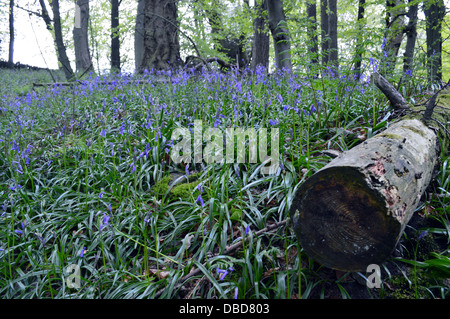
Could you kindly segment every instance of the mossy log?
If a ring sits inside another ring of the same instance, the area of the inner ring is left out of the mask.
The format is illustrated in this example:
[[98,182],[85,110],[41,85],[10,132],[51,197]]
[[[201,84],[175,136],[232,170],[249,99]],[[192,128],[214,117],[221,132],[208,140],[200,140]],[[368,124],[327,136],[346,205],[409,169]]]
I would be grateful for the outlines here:
[[[344,271],[366,271],[368,265],[382,263],[391,255],[403,232],[419,203],[422,195],[432,179],[438,164],[442,143],[446,141],[445,135],[446,127],[441,130],[432,128],[422,120],[424,110],[410,108],[407,115],[391,125],[383,132],[344,152],[304,182],[297,191],[290,208],[292,224],[300,243],[307,255],[328,268]],[[438,96],[434,116],[443,117],[442,121],[435,123],[447,124],[450,119],[450,108]],[[449,92],[442,92],[442,98]]]

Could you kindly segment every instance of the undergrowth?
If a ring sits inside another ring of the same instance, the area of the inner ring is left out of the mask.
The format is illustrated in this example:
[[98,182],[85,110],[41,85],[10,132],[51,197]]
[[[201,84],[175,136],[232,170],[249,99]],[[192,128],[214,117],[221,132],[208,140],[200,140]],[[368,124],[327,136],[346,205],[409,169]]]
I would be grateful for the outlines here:
[[[340,298],[352,297],[348,283],[312,261],[304,254],[289,226],[284,224],[295,191],[304,180],[332,159],[324,150],[345,151],[388,126],[391,111],[386,100],[366,78],[356,81],[350,73],[316,79],[279,71],[269,75],[262,68],[254,72],[223,74],[217,71],[194,74],[188,71],[149,73],[141,75],[91,76],[77,85],[40,87],[21,87],[20,92],[3,86],[0,110],[0,297],[9,298],[310,298],[329,297],[334,288]],[[236,163],[229,164],[175,163],[169,154],[173,146],[172,133],[176,128],[194,128],[194,120],[202,120],[203,128],[218,128],[223,132],[228,128],[279,128],[279,167],[275,174],[261,174],[262,163]],[[431,204],[437,226],[429,230],[430,234],[449,240],[448,199],[450,170],[447,158],[437,178],[439,186]],[[401,271],[412,289],[420,283],[412,275],[422,272],[417,278],[448,267],[448,249],[416,258],[407,258],[415,272]],[[448,298],[448,286],[437,280],[434,287],[427,287],[433,297]],[[389,287],[369,290],[363,283],[362,288],[369,297],[386,297]],[[75,275],[78,268],[81,276],[78,287]],[[408,262],[392,260],[403,268]]]

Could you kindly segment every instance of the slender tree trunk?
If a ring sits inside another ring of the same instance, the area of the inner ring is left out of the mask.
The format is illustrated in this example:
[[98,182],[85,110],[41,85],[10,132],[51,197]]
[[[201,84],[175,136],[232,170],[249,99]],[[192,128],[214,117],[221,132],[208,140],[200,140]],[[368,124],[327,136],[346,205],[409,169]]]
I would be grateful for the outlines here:
[[310,56],[310,68],[315,76],[316,74],[317,76],[319,58],[318,60],[318,48],[317,25],[317,9],[316,0],[309,0],[307,4],[307,10],[308,24],[307,28],[308,40],[308,49]]
[[324,67],[328,64],[329,56],[328,57],[329,51],[329,46],[330,42],[329,38],[328,17],[328,0],[320,0],[320,8],[321,14],[320,12],[321,20],[321,48],[322,62],[322,66]]
[[274,43],[275,59],[277,68],[290,70],[292,69],[290,47],[290,41],[289,32],[283,8],[283,4],[281,0],[269,0],[268,3],[269,23],[269,27],[271,31]]
[[363,41],[363,34],[364,30],[363,23],[365,7],[365,0],[359,0],[358,11],[357,19],[358,31],[356,48],[355,63],[355,75],[357,79],[360,79],[361,75],[361,68],[364,49],[364,47],[362,43]]
[[254,8],[257,14],[257,16],[254,21],[254,37],[252,49],[251,69],[255,71],[258,66],[268,67],[269,61],[269,54],[270,38],[265,29],[267,22],[267,12],[268,0],[263,0],[260,2],[256,2]]
[[144,18],[145,0],[139,0],[138,3],[136,19],[135,30],[134,40],[135,56],[135,68],[137,71],[141,67],[144,50]]
[[12,65],[14,62],[14,42],[15,38],[14,27],[14,0],[10,0],[9,5],[9,48],[8,59],[8,63]]
[[396,61],[401,44],[403,39],[405,20],[404,16],[405,16],[404,8],[402,7],[403,1],[401,0],[387,0],[386,5],[387,15],[386,19],[387,27],[385,38],[384,46],[383,50],[384,56],[382,67],[383,73],[391,73],[395,69]]
[[119,10],[120,0],[111,0],[111,69],[114,71],[120,71],[121,66],[120,63],[120,48],[119,25]]
[[429,0],[424,3],[424,11],[426,18],[427,58],[428,80],[430,82],[442,82],[442,37],[441,32],[443,19],[445,15],[445,6],[443,0]]
[[63,71],[67,80],[70,81],[74,79],[74,73],[69,60],[66,53],[66,49],[64,43],[61,29],[61,25],[59,5],[59,0],[54,0],[51,2],[51,6],[53,14],[53,25],[52,25],[44,0],[38,0],[41,6],[42,12],[42,17],[46,24],[47,29],[54,32],[54,38],[58,59],[59,64],[59,68]]
[[76,71],[82,73],[92,67],[92,62],[90,53],[89,48],[88,33],[89,21],[89,0],[77,0],[75,7],[75,22],[73,32],[74,43],[75,53]]
[[[418,4],[413,4],[409,7],[408,14],[409,22],[405,29],[406,34],[407,38],[405,50],[404,54],[403,75],[402,79],[407,76],[411,76],[412,74],[414,64],[413,63],[414,51],[416,42],[417,34],[417,22]],[[410,4],[413,0],[409,0]]]
[[178,33],[177,10],[177,1],[173,0],[145,0],[144,41],[144,55],[141,67],[141,72],[145,69],[149,70],[156,70],[173,69],[182,64],[180,53],[180,49]]
[[329,62],[333,67],[335,72],[338,72],[338,36],[337,29],[338,25],[337,6],[337,0],[328,0],[328,7],[329,11],[328,16],[328,25],[330,41],[329,50]]

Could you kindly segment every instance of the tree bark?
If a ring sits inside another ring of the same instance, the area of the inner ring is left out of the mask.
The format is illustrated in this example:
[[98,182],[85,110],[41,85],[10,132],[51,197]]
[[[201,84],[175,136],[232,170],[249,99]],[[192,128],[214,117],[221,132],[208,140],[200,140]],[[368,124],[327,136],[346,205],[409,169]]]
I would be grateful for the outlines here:
[[145,69],[150,70],[159,70],[174,69],[181,65],[180,48],[178,34],[177,9],[177,1],[173,0],[165,0],[161,1],[155,0],[145,0],[144,41],[144,55],[141,67],[141,72]]
[[355,74],[357,79],[360,79],[361,75],[362,55],[365,50],[362,41],[363,43],[363,23],[365,7],[365,0],[359,0],[358,11],[357,19],[358,31],[356,48],[355,61]]
[[89,16],[89,0],[77,0],[75,6],[75,20],[73,32],[75,55],[76,68],[77,72],[83,73],[92,67],[92,62],[90,53],[89,48],[88,36]]
[[120,71],[121,66],[120,62],[120,48],[119,25],[119,10],[120,0],[111,0],[111,68],[113,72]]
[[321,48],[322,62],[322,66],[325,67],[328,63],[329,44],[330,42],[329,38],[328,19],[328,12],[327,14],[328,6],[328,0],[320,0],[320,8],[321,14],[320,12],[321,20]]
[[329,11],[328,16],[328,26],[330,42],[329,45],[329,62],[333,67],[335,72],[338,73],[338,69],[339,65],[338,60],[338,29],[337,31],[338,26],[337,5],[337,0],[328,0],[328,7]]
[[374,73],[372,76],[372,80],[375,85],[379,88],[388,99],[391,103],[391,105],[395,110],[408,109],[409,107],[408,103],[407,102],[403,97],[387,80],[378,73]]
[[136,19],[135,26],[134,44],[135,54],[135,69],[138,71],[142,63],[143,56],[144,50],[144,18],[145,0],[139,0],[138,2]]
[[309,67],[314,77],[316,77],[318,72],[318,61],[319,63],[318,54],[318,48],[317,25],[317,11],[316,0],[309,0],[307,3],[307,10],[308,24],[307,28],[308,40],[308,49],[310,56],[310,62],[309,60],[310,65]]
[[[69,60],[66,52],[66,48],[64,44],[61,26],[61,22],[59,4],[59,0],[54,0],[50,2],[53,14],[53,23],[54,37],[57,50],[59,65],[60,63],[60,68],[64,73],[67,80],[73,80],[74,76],[74,73]],[[40,0],[42,6],[43,1],[44,0]]]
[[445,15],[445,6],[443,0],[432,0],[424,2],[424,11],[426,18],[426,32],[427,54],[427,59],[428,81],[431,82],[442,82],[442,37],[441,32],[443,19]]
[[404,17],[405,15],[404,9],[400,5],[404,3],[400,0],[387,0],[386,5],[387,15],[386,19],[387,26],[387,30],[385,36],[385,41],[383,50],[384,56],[382,66],[383,74],[390,73],[395,69],[396,61],[401,44],[403,39],[405,19]]
[[[417,34],[417,22],[418,4],[411,4],[408,11],[408,16],[409,22],[405,29],[407,40],[404,55],[404,60],[403,69],[404,73],[403,77],[405,77],[407,72],[412,75],[413,67],[413,63],[414,51],[416,42]],[[409,0],[410,3],[413,0]]]
[[292,69],[290,47],[290,41],[289,32],[283,8],[283,4],[281,0],[269,0],[268,3],[269,23],[269,27],[271,31],[274,43],[275,59],[277,69],[285,69],[290,70]]
[[[410,113],[389,126],[385,131],[371,138],[340,155],[300,185],[291,204],[290,214],[294,230],[302,247],[308,256],[327,267],[343,271],[365,271],[370,264],[379,264],[389,258],[420,201],[421,196],[427,188],[435,173],[440,154],[439,135],[446,133],[429,128],[421,118],[423,108]],[[446,123],[450,118],[450,104],[441,103],[438,95],[436,100],[440,111],[432,115],[435,121],[444,116],[442,123]],[[448,96],[448,92],[439,96]]]
[[9,5],[9,43],[8,62],[10,65],[14,64],[14,42],[15,38],[14,25],[14,0],[10,0]]
[[254,38],[252,46],[252,52],[251,69],[255,71],[258,66],[261,66],[267,68],[269,63],[270,38],[265,30],[268,22],[267,19],[267,14],[268,0],[263,0],[260,2],[256,2],[254,8],[257,14],[253,24],[254,28]]

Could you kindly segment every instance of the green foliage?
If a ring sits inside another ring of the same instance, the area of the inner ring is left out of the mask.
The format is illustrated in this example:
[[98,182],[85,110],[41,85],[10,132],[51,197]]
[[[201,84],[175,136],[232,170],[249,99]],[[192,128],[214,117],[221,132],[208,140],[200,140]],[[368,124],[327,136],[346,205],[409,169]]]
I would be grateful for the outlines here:
[[[52,86],[41,88],[32,87],[32,82],[52,82],[49,73],[1,70],[0,104],[0,295],[5,298],[234,298],[325,298],[332,289],[340,299],[352,297],[358,292],[306,256],[288,226],[258,232],[286,219],[295,191],[303,181],[330,161],[324,150],[344,151],[380,132],[389,125],[392,113],[385,98],[368,80],[368,75],[379,69],[382,60],[383,24],[379,13],[385,2],[375,1],[368,3],[363,35],[363,77],[356,82],[354,75],[355,38],[360,27],[355,22],[355,1],[348,0],[339,5],[341,53],[339,74],[332,74],[326,66],[319,66],[320,77],[307,66],[311,58],[305,45],[307,24],[304,3],[286,0],[285,5],[292,37],[295,69],[291,72],[275,71],[269,76],[264,69],[231,73],[205,72],[196,75],[182,70],[158,74],[171,80],[162,84],[157,74],[87,76],[86,81],[72,87]],[[169,155],[174,142],[171,135],[177,127],[191,128],[195,119],[202,119],[204,131],[207,127],[228,128],[279,128],[279,168],[274,175],[261,174],[262,163],[190,164],[173,163]],[[431,215],[439,225],[427,230],[440,240],[430,237],[409,249],[402,259],[389,261],[408,268],[402,283],[393,278],[380,290],[374,290],[372,295],[382,298],[448,298],[449,290],[440,279],[448,275],[449,203],[445,196],[432,203],[438,213]],[[213,45],[204,6],[218,4],[212,1],[180,2],[180,28],[193,39],[204,56],[221,56]],[[244,35],[248,39],[252,34],[251,12],[236,1],[223,1],[223,27],[219,37]],[[402,83],[401,92],[412,102],[424,99],[425,55],[418,51],[414,71],[405,78],[400,63],[395,71],[387,76],[395,84]],[[108,12],[110,3],[91,3],[92,46],[95,42],[94,57],[107,55],[109,45]],[[436,194],[447,195],[450,187],[448,158],[444,158],[436,179]],[[120,8],[127,8],[121,17],[121,37],[131,39],[134,3],[124,1]],[[81,266],[81,288],[67,287],[67,267],[73,264]],[[70,10],[64,14],[66,40],[70,38]],[[186,54],[193,53],[189,41],[180,35]],[[387,284],[397,287],[397,295],[388,295]],[[180,279],[197,270],[187,282]],[[195,8],[193,15],[188,15],[188,8]],[[445,249],[434,245],[443,241]]]

